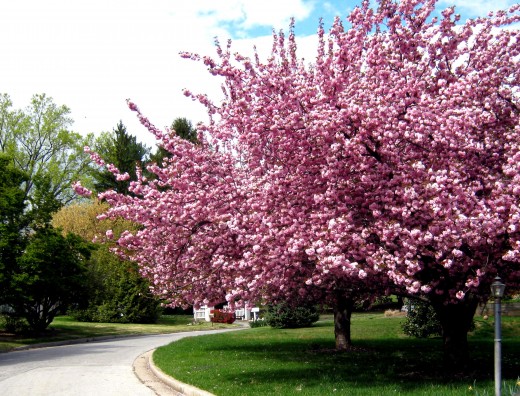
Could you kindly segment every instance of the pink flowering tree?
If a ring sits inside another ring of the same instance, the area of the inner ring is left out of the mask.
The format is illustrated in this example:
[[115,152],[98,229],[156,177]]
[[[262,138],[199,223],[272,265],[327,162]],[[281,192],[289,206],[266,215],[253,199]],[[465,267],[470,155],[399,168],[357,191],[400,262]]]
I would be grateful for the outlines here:
[[[436,1],[379,1],[373,9],[366,0],[349,15],[346,29],[338,17],[327,36],[321,26],[316,60],[310,67],[297,57],[294,35],[275,34],[271,56],[264,62],[231,53],[231,44],[222,49],[217,43],[217,58],[183,55],[206,64],[212,74],[222,78],[226,100],[216,105],[204,95],[185,93],[205,105],[212,119],[208,125],[199,126],[201,145],[195,146],[174,136],[170,131],[160,132],[141,115],[133,103],[128,104],[172,156],[161,165],[147,168],[158,177],[149,183],[140,175],[131,185],[132,197],[110,191],[100,194],[112,207],[105,216],[126,218],[143,226],[137,233],[125,233],[118,241],[122,253],[139,262],[142,274],[150,278],[155,292],[174,304],[200,304],[226,300],[232,304],[247,301],[273,301],[295,297],[325,301],[335,307],[337,348],[348,347],[348,312],[355,295],[393,293],[430,301],[441,319],[447,363],[454,367],[468,363],[467,334],[478,303],[488,298],[490,283],[498,273],[512,289],[520,280],[519,200],[520,192],[519,30],[505,27],[520,20],[519,6],[459,25],[453,8],[446,9],[439,20],[431,17]],[[125,178],[112,167],[115,177]]]

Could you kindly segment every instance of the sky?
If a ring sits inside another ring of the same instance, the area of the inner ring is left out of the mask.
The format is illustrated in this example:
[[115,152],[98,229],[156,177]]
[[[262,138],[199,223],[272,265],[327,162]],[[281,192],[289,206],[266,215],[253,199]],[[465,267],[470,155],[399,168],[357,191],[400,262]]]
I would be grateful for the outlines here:
[[[112,131],[121,119],[127,131],[149,146],[154,145],[154,139],[139,123],[126,104],[127,97],[135,102],[144,114],[160,129],[170,125],[175,118],[184,117],[195,123],[208,120],[204,107],[183,95],[182,90],[186,88],[195,93],[205,93],[218,102],[221,97],[220,81],[209,74],[203,64],[180,58],[179,51],[185,51],[211,56],[215,55],[214,40],[216,36],[222,44],[232,38],[233,50],[250,55],[255,44],[264,60],[270,52],[272,29],[287,31],[291,17],[295,19],[299,56],[312,61],[317,41],[315,35],[321,17],[326,30],[330,27],[336,14],[345,19],[349,13],[362,0],[186,0],[182,1],[164,0],[0,0],[0,93],[9,93],[15,109],[26,108],[33,94],[46,93],[56,104],[69,106],[74,123],[71,129],[82,134]],[[519,1],[503,0],[439,0],[439,9],[454,5],[463,20],[486,15],[489,11],[505,8]]]

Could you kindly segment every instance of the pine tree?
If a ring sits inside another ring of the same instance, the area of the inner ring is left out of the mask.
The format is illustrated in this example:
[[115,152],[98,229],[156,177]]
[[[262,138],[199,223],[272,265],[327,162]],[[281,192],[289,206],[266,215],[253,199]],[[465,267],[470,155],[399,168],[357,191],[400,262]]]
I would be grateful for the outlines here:
[[[178,117],[172,122],[171,129],[177,136],[194,144],[199,144],[196,127],[194,129],[192,122],[187,119],[182,117]],[[157,145],[157,151],[150,156],[150,162],[154,162],[161,166],[164,158],[171,158],[171,153],[162,147]]]
[[128,193],[128,189],[130,180],[135,180],[136,174],[136,166],[145,161],[151,149],[141,143],[138,143],[135,136],[129,134],[121,121],[111,133],[105,132],[95,141],[95,150],[102,155],[106,163],[115,166],[122,174],[126,173],[130,176],[128,180],[116,180],[111,172],[107,168],[100,170],[92,168],[91,173],[95,181],[94,186],[97,191],[103,191],[111,189],[119,193]]

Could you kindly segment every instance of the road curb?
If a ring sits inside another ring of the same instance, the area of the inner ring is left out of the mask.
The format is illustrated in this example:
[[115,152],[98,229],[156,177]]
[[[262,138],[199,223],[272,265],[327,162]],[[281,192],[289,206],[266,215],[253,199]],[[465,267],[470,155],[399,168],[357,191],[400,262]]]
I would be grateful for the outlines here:
[[[140,355],[134,360],[133,367],[134,373],[140,381],[155,392],[159,396],[168,396],[172,395],[185,396],[216,396],[213,394],[191,385],[181,382],[166,374],[153,363],[153,352],[156,350],[154,349]],[[242,330],[249,328],[246,324],[240,324],[240,328],[224,330],[224,332]]]
[[153,353],[156,349],[146,352],[135,359],[133,366],[134,372],[140,381],[155,392],[159,396],[168,396],[172,395],[179,396],[216,396],[213,394],[177,380],[174,378],[166,374],[155,365],[153,361]]

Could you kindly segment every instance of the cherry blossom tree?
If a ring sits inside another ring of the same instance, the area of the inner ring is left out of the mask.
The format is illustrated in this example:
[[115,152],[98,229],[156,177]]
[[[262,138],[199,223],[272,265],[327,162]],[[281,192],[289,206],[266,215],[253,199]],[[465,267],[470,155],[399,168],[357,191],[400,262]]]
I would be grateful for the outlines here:
[[[226,99],[217,105],[201,94],[185,93],[207,107],[211,119],[208,125],[198,125],[200,145],[196,146],[155,128],[130,101],[129,106],[172,156],[161,166],[148,167],[158,178],[149,182],[141,175],[131,183],[132,197],[108,191],[99,195],[111,205],[106,217],[122,216],[143,226],[137,233],[126,233],[118,240],[122,253],[139,262],[142,274],[152,280],[155,292],[175,304],[200,304],[226,300],[231,303],[300,297],[325,301],[335,306],[337,348],[346,348],[349,302],[361,293],[396,293],[429,301],[440,316],[448,367],[461,367],[468,362],[467,334],[478,303],[489,297],[489,285],[498,273],[510,287],[519,287],[520,170],[518,40],[519,31],[508,26],[520,20],[520,6],[460,24],[453,7],[443,11],[439,19],[432,17],[436,0],[380,0],[373,8],[366,0],[347,18],[347,28],[338,17],[327,35],[320,25],[317,58],[311,66],[298,58],[292,26],[288,37],[275,33],[271,56],[265,61],[231,53],[231,42],[223,49],[217,42],[217,58],[185,53],[185,57],[204,62],[212,74],[222,78]],[[128,177],[109,165],[117,179]],[[93,152],[92,156],[101,166],[104,162]],[[78,184],[77,192],[88,193]]]

